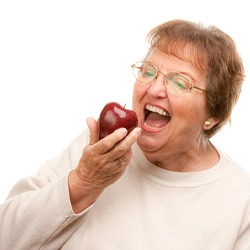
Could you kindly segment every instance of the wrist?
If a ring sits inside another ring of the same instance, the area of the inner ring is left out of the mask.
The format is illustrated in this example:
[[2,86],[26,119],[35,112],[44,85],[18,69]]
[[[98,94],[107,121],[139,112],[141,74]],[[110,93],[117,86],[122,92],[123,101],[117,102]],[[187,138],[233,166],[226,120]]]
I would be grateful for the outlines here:
[[72,208],[75,213],[79,213],[83,211],[93,204],[97,199],[100,195],[102,193],[103,189],[99,189],[94,186],[93,184],[83,180],[76,170],[72,170],[69,175],[68,179],[68,183],[70,200]]

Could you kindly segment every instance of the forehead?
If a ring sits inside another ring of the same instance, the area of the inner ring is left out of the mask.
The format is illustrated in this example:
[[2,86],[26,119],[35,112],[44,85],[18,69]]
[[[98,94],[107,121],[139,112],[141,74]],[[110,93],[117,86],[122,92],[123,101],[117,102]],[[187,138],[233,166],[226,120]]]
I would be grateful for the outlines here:
[[172,40],[165,38],[164,40],[160,40],[155,44],[151,47],[150,47],[148,51],[147,56],[149,56],[153,50],[158,50],[166,54],[171,55],[183,61],[190,63],[193,67],[197,69],[197,70],[206,71],[207,67],[208,56],[206,51],[201,47],[196,44],[182,40],[177,40],[179,39]]
[[194,72],[199,71],[200,73],[200,70],[195,68],[191,62],[184,60],[181,58],[177,57],[174,55],[163,52],[156,48],[153,48],[150,53],[146,59],[149,62],[155,65],[160,69],[166,71],[173,71],[190,72]]

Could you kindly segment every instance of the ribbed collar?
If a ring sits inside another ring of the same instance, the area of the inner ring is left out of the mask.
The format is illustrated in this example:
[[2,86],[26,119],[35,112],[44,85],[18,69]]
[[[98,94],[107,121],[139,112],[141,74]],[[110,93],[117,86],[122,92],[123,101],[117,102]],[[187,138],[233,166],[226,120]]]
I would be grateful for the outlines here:
[[154,182],[164,186],[175,187],[187,187],[187,188],[200,186],[208,184],[214,182],[224,175],[228,173],[232,167],[232,160],[224,153],[217,148],[216,149],[220,157],[219,162],[212,167],[208,169],[200,171],[194,172],[179,172],[169,171],[158,167],[147,160],[143,153],[140,149],[136,143],[133,147],[133,155],[134,155],[133,159],[137,168],[138,168],[142,175]]

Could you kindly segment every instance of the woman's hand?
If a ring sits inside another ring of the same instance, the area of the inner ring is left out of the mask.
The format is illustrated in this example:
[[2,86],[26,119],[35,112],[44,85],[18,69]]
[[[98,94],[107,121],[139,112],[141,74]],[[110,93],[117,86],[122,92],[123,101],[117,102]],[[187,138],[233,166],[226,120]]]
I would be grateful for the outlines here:
[[136,141],[141,132],[141,128],[136,128],[128,134],[126,128],[121,128],[99,141],[98,122],[92,118],[88,118],[87,122],[90,132],[90,140],[88,145],[84,148],[82,156],[76,169],[71,172],[69,176],[69,188],[72,207],[75,212],[81,212],[95,201],[105,188],[120,178],[124,172],[132,156],[131,147]]

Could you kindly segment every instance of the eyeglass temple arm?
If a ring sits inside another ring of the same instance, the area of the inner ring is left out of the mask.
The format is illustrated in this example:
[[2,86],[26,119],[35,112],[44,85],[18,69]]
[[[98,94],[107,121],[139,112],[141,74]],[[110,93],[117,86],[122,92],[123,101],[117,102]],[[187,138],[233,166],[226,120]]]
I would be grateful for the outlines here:
[[195,88],[203,92],[206,92],[206,90],[196,86],[192,85],[190,88],[190,90],[193,88]]

